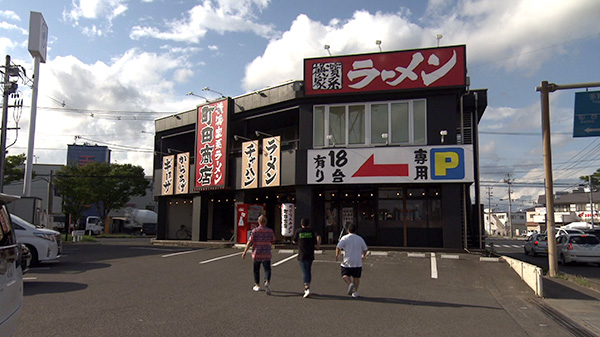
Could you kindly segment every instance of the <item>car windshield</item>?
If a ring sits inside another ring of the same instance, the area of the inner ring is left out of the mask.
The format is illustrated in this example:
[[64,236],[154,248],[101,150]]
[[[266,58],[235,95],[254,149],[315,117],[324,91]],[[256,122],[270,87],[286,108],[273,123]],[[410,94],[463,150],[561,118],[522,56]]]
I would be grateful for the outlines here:
[[581,235],[583,236],[575,236],[571,237],[570,242],[574,244],[588,244],[595,245],[600,244],[600,240],[597,237],[593,236]]
[[33,229],[37,228],[36,227],[23,219],[13,214],[11,214],[11,220],[22,227]]
[[537,238],[538,241],[547,241],[547,235],[538,235]]

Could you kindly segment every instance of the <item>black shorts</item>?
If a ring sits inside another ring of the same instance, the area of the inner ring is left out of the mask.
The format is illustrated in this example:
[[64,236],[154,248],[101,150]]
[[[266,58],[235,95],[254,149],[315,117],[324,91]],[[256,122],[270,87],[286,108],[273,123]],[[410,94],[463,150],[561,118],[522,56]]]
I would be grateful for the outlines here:
[[344,276],[348,276],[356,278],[360,278],[362,273],[362,267],[358,267],[350,268],[341,266],[341,275]]

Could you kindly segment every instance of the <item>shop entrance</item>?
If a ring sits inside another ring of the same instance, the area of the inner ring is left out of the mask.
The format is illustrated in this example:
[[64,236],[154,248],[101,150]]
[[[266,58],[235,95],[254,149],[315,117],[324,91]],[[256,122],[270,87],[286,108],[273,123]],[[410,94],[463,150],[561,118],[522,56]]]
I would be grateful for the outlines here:
[[331,244],[337,243],[341,237],[347,233],[347,228],[351,224],[357,225],[357,233],[363,237],[368,244],[374,244],[376,235],[375,218],[376,207],[375,198],[375,191],[371,189],[361,189],[357,190],[347,191],[330,190],[323,193],[325,209],[325,215],[324,242]]

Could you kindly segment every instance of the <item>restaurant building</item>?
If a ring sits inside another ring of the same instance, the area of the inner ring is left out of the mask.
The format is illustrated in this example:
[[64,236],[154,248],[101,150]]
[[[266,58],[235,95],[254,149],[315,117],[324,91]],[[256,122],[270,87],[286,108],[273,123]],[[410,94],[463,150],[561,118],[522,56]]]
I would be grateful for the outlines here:
[[287,241],[303,216],[308,218],[327,243],[335,243],[349,224],[357,224],[357,232],[372,246],[468,248],[481,247],[482,209],[471,205],[479,203],[477,125],[487,105],[487,90],[469,90],[466,63],[466,45],[434,48],[304,59],[304,80],[292,81],[232,98],[226,97],[201,104],[195,109],[156,120],[154,172],[159,219],[157,239],[176,240],[182,226],[188,229],[191,241],[228,240],[244,244],[259,214],[264,213],[281,241]]

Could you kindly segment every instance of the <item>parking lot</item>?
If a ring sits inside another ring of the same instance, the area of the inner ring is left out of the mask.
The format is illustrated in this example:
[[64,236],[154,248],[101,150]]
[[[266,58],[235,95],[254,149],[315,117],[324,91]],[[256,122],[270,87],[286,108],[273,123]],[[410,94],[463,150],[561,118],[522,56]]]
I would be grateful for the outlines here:
[[533,292],[503,263],[480,262],[477,254],[462,254],[377,252],[368,257],[364,267],[358,300],[346,295],[346,287],[339,275],[339,262],[335,262],[335,251],[327,250],[318,255],[313,267],[313,297],[303,300],[301,273],[292,248],[273,251],[272,295],[252,291],[252,259],[242,260],[239,249],[190,249],[178,247],[154,247],[145,239],[132,240],[102,240],[96,243],[67,244],[60,262],[42,265],[26,273],[24,283],[25,307],[16,336],[225,336],[238,335],[297,336],[309,334],[380,336],[404,335],[421,336],[507,335],[514,336],[570,336],[535,304]]

